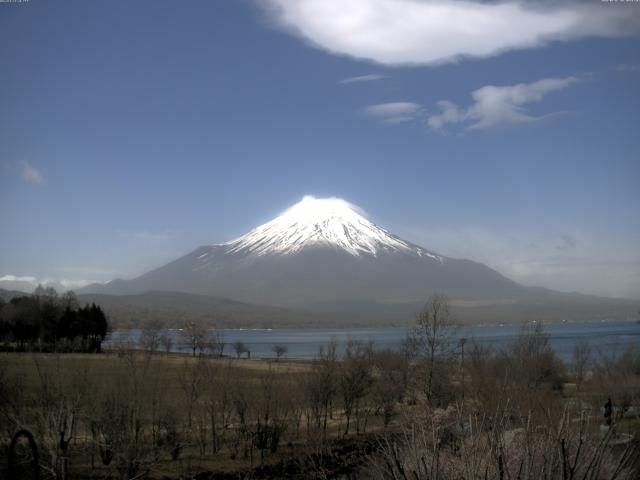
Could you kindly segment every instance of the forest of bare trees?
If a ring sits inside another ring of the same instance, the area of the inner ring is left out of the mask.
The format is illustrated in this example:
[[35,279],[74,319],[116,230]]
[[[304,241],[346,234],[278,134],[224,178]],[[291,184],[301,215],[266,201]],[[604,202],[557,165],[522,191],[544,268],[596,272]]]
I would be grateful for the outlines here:
[[[416,327],[400,349],[382,349],[354,338],[342,346],[333,341],[321,348],[314,361],[297,361],[278,356],[278,361],[246,360],[247,346],[234,345],[228,356],[221,357],[221,339],[198,328],[185,328],[182,339],[188,355],[169,354],[158,325],[149,325],[141,339],[143,350],[121,346],[105,354],[1,354],[0,359],[0,441],[5,452],[17,431],[26,430],[36,440],[40,477],[57,479],[96,478],[129,480],[147,478],[264,478],[340,478],[412,479],[417,478],[466,479],[635,479],[639,474],[640,388],[640,349],[633,348],[614,356],[601,355],[584,344],[577,345],[573,361],[565,365],[552,351],[541,323],[525,325],[513,343],[502,349],[487,348],[470,339],[465,344],[451,342],[453,322],[448,314],[446,297],[433,297],[417,318]],[[13,447],[14,471],[27,472],[34,459],[23,435]],[[8,457],[0,466],[3,479],[8,476]]]

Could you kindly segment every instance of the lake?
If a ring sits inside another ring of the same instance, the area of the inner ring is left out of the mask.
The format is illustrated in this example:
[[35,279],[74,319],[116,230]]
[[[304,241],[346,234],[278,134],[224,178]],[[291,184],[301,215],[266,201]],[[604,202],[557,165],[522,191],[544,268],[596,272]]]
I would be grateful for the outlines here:
[[[275,357],[271,349],[274,344],[287,346],[288,351],[285,357],[292,358],[310,359],[316,356],[320,347],[333,339],[337,340],[340,348],[350,338],[366,341],[372,340],[378,348],[399,347],[409,330],[405,327],[385,327],[343,329],[333,328],[303,329],[299,328],[285,329],[230,329],[218,330],[226,343],[224,354],[234,355],[230,344],[237,341],[245,343],[251,351],[252,358],[270,358]],[[546,324],[545,331],[550,335],[550,343],[560,358],[566,361],[570,360],[575,346],[578,342],[584,340],[590,343],[596,356],[601,352],[607,355],[618,354],[632,344],[640,345],[640,323],[632,321],[600,321],[598,322],[570,322]],[[480,344],[502,348],[518,336],[521,327],[517,325],[472,325],[460,327],[456,335],[459,338],[475,339]],[[105,346],[126,339],[136,343],[140,335],[140,330],[116,330],[107,339]],[[187,351],[180,346],[180,330],[167,330],[174,338],[174,351]]]

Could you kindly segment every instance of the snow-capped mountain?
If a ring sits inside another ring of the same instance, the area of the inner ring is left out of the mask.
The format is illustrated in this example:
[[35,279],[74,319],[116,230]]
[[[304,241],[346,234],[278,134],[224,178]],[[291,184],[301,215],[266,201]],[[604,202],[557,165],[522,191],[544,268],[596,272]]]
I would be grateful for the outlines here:
[[194,251],[164,266],[131,280],[116,280],[106,285],[86,287],[81,293],[136,294],[154,290],[174,291],[217,296],[250,303],[283,307],[300,307],[337,306],[382,304],[391,305],[420,302],[436,291],[442,291],[461,299],[490,299],[500,301],[516,297],[524,288],[484,265],[471,261],[448,258],[406,241],[371,222],[359,208],[342,199],[306,197],[276,218],[226,243],[200,247]]
[[559,292],[519,285],[483,264],[467,260],[449,258],[408,242],[371,222],[359,208],[341,199],[306,197],[276,218],[226,243],[204,246],[170,263],[131,280],[115,280],[105,285],[94,285],[78,290],[81,299],[106,304],[110,315],[127,320],[159,316],[173,321],[190,318],[199,321],[203,318],[227,325],[260,323],[268,325],[289,324],[365,324],[409,321],[428,296],[437,291],[449,294],[461,317],[479,321],[514,321],[528,319],[547,319],[624,318],[635,313],[635,303]]
[[253,255],[294,254],[305,248],[321,246],[332,246],[354,255],[377,255],[384,252],[398,252],[411,255],[426,256],[442,262],[442,257],[404,241],[368,220],[359,208],[339,198],[318,199],[311,196],[305,196],[302,200],[273,220],[254,229],[244,235],[225,244],[228,253],[244,253]]

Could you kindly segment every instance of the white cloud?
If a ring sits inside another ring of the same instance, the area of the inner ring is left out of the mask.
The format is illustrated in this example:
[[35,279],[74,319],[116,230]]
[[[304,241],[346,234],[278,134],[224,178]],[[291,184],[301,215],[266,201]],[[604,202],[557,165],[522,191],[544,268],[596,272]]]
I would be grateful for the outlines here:
[[404,101],[383,103],[371,105],[362,109],[363,113],[386,124],[397,124],[425,119],[428,126],[436,131],[443,131],[448,126],[460,124],[471,129],[486,129],[500,125],[530,122],[543,119],[564,112],[552,112],[537,117],[526,112],[525,105],[541,101],[547,94],[564,89],[578,82],[578,77],[571,76],[564,78],[551,78],[539,80],[528,84],[523,83],[509,86],[500,86],[488,85],[471,92],[473,103],[465,109],[445,99],[436,103],[439,113],[428,114],[423,106],[418,103]]
[[411,102],[389,102],[385,103],[371,105],[364,108],[362,110],[366,115],[376,119],[385,124],[395,124],[407,122],[415,120],[422,115],[421,105]]
[[468,113],[460,110],[458,106],[449,101],[442,100],[436,103],[441,113],[428,116],[427,125],[436,130],[441,130],[447,124],[454,124],[466,120],[468,117]]
[[616,66],[616,70],[620,72],[640,72],[640,64],[621,64]]
[[25,161],[20,164],[20,171],[21,175],[26,182],[34,184],[45,184],[46,182],[42,174],[35,168],[31,166],[28,162]]
[[96,282],[92,280],[72,278],[74,279],[64,278],[38,278],[34,276],[19,276],[8,274],[0,277],[0,288],[11,289],[22,291],[31,291],[39,285],[55,288],[59,292],[63,292],[68,290],[80,288]]
[[[96,282],[90,280],[80,279],[63,279],[56,280],[66,290],[68,290],[80,288]],[[102,283],[101,281],[96,283]],[[56,282],[55,280],[52,282]]]
[[504,124],[524,123],[542,119],[558,112],[541,116],[533,116],[527,113],[524,106],[528,104],[541,101],[548,93],[564,89],[578,81],[577,77],[568,77],[564,78],[551,78],[539,80],[528,84],[523,83],[510,86],[496,86],[490,85],[479,88],[471,93],[473,104],[466,109],[462,109],[455,104],[444,100],[437,103],[440,113],[428,116],[427,125],[435,130],[442,130],[448,125],[463,123],[467,125],[472,129],[485,129]]
[[490,229],[483,227],[459,228],[397,229],[400,236],[441,254],[455,258],[466,258],[484,263],[510,278],[525,285],[540,286],[563,291],[576,291],[589,294],[640,299],[640,252],[637,247],[640,239],[636,238],[618,239],[607,235],[579,230],[547,232],[543,233],[508,229]]
[[337,82],[339,84],[349,84],[354,83],[374,81],[383,79],[388,77],[381,74],[368,74],[370,75],[365,75],[345,78]]
[[509,50],[538,47],[556,40],[569,40],[589,36],[612,37],[636,33],[640,30],[640,10],[634,5],[610,5],[597,1],[586,3],[569,1],[538,4],[521,0],[509,0],[497,2],[484,2],[468,0],[267,0],[266,4],[277,25],[305,39],[312,45],[338,55],[344,55],[388,65],[417,64],[430,64],[455,61],[463,57],[489,57]]
[[1,277],[0,278],[0,282],[21,282],[32,283],[37,282],[37,281],[36,277],[30,276],[20,276],[12,275],[8,274],[10,275],[5,275]]

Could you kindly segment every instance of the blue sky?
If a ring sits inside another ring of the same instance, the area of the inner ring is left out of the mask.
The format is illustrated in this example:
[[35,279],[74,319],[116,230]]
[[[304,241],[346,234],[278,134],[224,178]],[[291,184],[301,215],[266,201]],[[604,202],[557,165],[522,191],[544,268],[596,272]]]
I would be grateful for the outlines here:
[[427,3],[414,0],[266,0],[262,1],[104,2],[32,0],[26,3],[0,3],[0,213],[2,220],[0,276],[64,280],[67,285],[135,276],[202,245],[225,241],[269,219],[306,195],[342,197],[362,207],[377,224],[441,254],[478,260],[523,283],[573,291],[640,298],[640,37],[640,3],[565,2],[543,5],[532,2],[475,3],[443,0],[437,17]]

